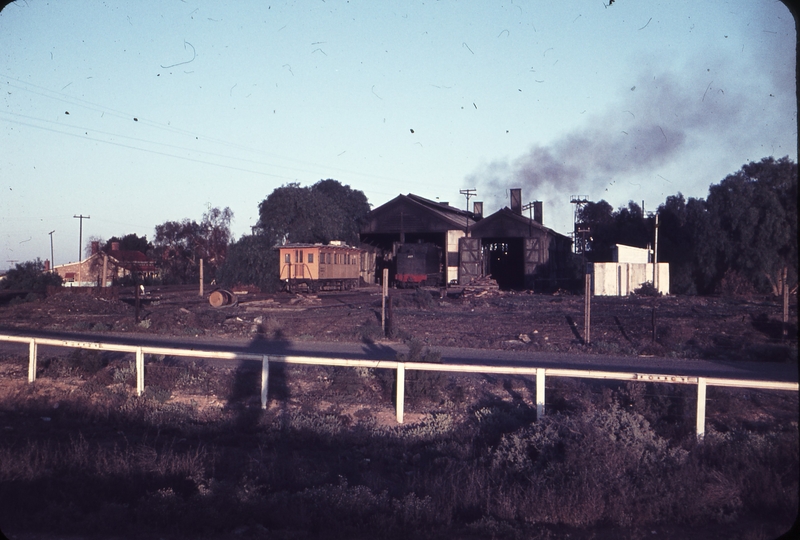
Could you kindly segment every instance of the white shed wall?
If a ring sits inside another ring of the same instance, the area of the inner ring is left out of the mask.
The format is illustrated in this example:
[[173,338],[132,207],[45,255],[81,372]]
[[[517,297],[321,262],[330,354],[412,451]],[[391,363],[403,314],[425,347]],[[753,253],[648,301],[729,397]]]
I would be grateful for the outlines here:
[[606,262],[606,263],[593,263],[593,294],[599,296],[626,296],[632,294],[634,290],[640,287],[647,282],[653,282],[659,292],[663,294],[669,294],[669,263],[657,263],[654,276],[654,265],[650,263],[628,263]]

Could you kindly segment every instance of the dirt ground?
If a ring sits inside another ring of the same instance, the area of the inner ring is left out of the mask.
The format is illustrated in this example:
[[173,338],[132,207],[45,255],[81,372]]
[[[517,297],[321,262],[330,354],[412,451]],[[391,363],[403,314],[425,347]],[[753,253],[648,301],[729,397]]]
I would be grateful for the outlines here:
[[[151,288],[140,298],[138,316],[133,290],[95,291],[65,291],[34,302],[12,302],[0,306],[0,332],[31,329],[58,332],[249,338],[255,336],[293,340],[349,342],[418,341],[434,352],[437,347],[452,346],[491,349],[700,358],[774,362],[797,361],[797,298],[791,297],[786,338],[781,321],[782,305],[774,298],[631,297],[627,298],[591,298],[590,341],[585,340],[584,297],[568,295],[541,295],[484,288],[437,290],[390,290],[385,333],[381,326],[382,298],[378,287],[314,294],[237,292],[238,303],[214,309],[209,302],[209,289],[202,298],[195,288]],[[73,351],[64,359],[42,358],[36,386],[26,383],[27,361],[25,355],[0,361],[0,396],[9,406],[0,412],[0,424],[6,436],[68,440],[76,428],[98,440],[116,441],[120,427],[95,422],[110,410],[140,411],[149,422],[165,423],[169,412],[186,415],[193,426],[237,425],[260,407],[258,366],[219,368],[154,356],[148,359],[147,403],[159,404],[149,409],[134,397],[135,380],[129,357],[100,358],[94,351]],[[348,426],[373,425],[382,430],[396,430],[391,371],[310,366],[280,366],[270,373],[270,401],[264,419],[334,418]],[[534,409],[535,385],[530,378],[407,372],[405,430],[426,430],[440,417],[463,423],[482,406]],[[694,389],[678,385],[630,386],[617,382],[591,382],[553,378],[548,381],[549,412],[569,411],[594,404],[600,407],[614,397],[657,423],[662,407],[675,417],[658,426],[661,435],[679,440],[694,429]],[[738,427],[756,432],[797,428],[797,394],[709,387],[707,421],[709,430],[725,431]],[[710,536],[681,528],[671,533],[659,526],[661,537],[705,538]],[[67,422],[78,403],[89,403],[86,418]],[[606,538],[598,530],[570,531],[572,538]],[[747,529],[763,531],[748,538],[768,538],[760,521]],[[621,537],[614,529],[606,537]],[[51,538],[21,535],[17,538]]]
[[785,337],[780,299],[771,297],[732,298],[712,297],[592,297],[590,307],[589,345],[586,341],[585,301],[583,296],[547,295],[501,291],[495,288],[408,290],[391,290],[386,309],[386,331],[381,330],[382,305],[379,287],[366,287],[354,291],[307,294],[237,292],[238,303],[215,308],[210,305],[208,288],[202,298],[196,288],[162,288],[147,289],[139,302],[138,322],[133,290],[62,292],[34,302],[12,302],[0,307],[0,327],[68,332],[161,334],[174,336],[247,337],[258,335],[269,338],[312,341],[368,342],[417,340],[432,348],[438,346],[609,354],[766,361],[791,361],[797,358],[797,296],[791,296]]

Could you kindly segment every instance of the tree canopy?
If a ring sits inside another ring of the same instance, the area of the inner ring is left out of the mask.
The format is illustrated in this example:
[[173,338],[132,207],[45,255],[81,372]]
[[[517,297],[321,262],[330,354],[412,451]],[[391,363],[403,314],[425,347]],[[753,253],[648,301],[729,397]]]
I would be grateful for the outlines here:
[[259,204],[259,221],[254,228],[257,234],[263,235],[276,244],[286,242],[328,243],[333,240],[341,240],[350,245],[357,245],[359,240],[359,230],[365,216],[370,210],[370,206],[363,192],[355,190],[332,179],[320,181],[309,187],[302,187],[297,183],[291,183],[278,188]]
[[[798,253],[797,248],[797,165],[787,157],[778,159],[767,157],[758,162],[747,163],[738,171],[710,186],[707,199],[686,198],[680,193],[668,197],[658,210],[659,220],[658,261],[670,263],[670,280],[672,292],[680,294],[708,294],[719,292],[730,282],[743,283],[754,292],[780,294],[780,275],[785,266],[788,270],[788,284],[797,284]],[[654,217],[643,215],[642,210],[633,202],[615,211],[606,201],[586,204],[578,214],[578,227],[589,230],[590,240],[587,246],[587,259],[594,261],[611,261],[611,248],[615,243],[643,247],[654,242]]]
[[9,290],[26,290],[41,293],[45,292],[48,286],[60,286],[62,283],[62,278],[57,274],[53,272],[45,272],[45,267],[43,262],[38,258],[34,260],[18,263],[6,273],[5,279],[0,280],[0,289]]
[[726,177],[721,183],[710,187],[707,203],[710,218],[719,231],[720,238],[717,265],[720,270],[736,272],[749,281],[760,291],[780,294],[780,275],[785,265],[790,271],[789,282],[796,282],[798,257],[797,244],[798,231],[797,226],[797,165],[786,157],[776,160],[772,157],[765,158],[758,162],[750,162],[735,173]]
[[229,224],[234,214],[228,207],[221,209],[214,207],[204,213],[200,224],[193,220],[169,221],[155,227],[154,245],[156,254],[162,269],[162,277],[165,283],[188,283],[199,279],[199,260],[204,259],[205,278],[214,279],[216,271],[224,262],[232,236]]
[[148,241],[146,236],[140,237],[134,233],[132,233],[119,237],[115,236],[109,239],[104,245],[102,249],[106,252],[111,251],[112,245],[115,241],[119,243],[119,249],[125,251],[138,251],[147,255],[154,248],[153,244]]

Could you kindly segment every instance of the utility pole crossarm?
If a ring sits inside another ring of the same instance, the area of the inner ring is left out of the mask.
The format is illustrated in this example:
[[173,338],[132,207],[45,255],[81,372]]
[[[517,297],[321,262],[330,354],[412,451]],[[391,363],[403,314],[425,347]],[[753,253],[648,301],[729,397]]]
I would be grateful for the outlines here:
[[[476,196],[476,188],[469,188],[467,189],[458,190],[460,194],[465,195],[466,199],[466,211],[469,212],[469,199],[474,196]],[[465,218],[466,220],[466,229],[467,237],[469,234],[469,215],[467,214]]]

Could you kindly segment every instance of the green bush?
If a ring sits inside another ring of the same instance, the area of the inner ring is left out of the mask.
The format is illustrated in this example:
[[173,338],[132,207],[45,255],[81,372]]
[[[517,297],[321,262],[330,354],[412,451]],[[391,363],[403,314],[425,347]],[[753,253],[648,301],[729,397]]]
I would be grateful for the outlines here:
[[57,287],[62,285],[62,278],[57,274],[53,272],[45,272],[43,262],[38,258],[34,260],[16,264],[15,267],[7,272],[4,280],[0,280],[0,289],[15,290],[29,290],[41,293],[45,293],[48,286],[55,286]]

